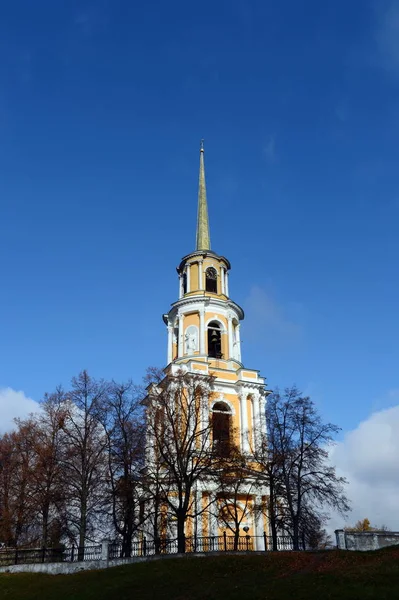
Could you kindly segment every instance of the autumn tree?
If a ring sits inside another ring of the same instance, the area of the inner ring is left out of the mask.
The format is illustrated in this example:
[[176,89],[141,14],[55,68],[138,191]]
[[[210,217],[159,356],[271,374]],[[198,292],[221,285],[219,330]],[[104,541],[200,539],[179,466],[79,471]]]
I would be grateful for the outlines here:
[[62,467],[62,456],[65,451],[65,435],[63,430],[67,414],[66,400],[64,392],[60,387],[52,394],[46,395],[41,405],[41,409],[38,413],[23,421],[17,421],[18,429],[26,430],[26,441],[29,445],[32,462],[30,473],[31,500],[33,505],[36,519],[40,528],[40,545],[44,547],[59,543],[65,524],[63,516],[65,509],[64,503],[65,489]]
[[[23,522],[28,522],[28,517],[27,513],[21,524],[21,508],[24,503],[20,501],[20,497],[24,498],[25,494],[24,490],[26,486],[17,475],[17,471],[19,467],[17,455],[17,446],[14,433],[6,433],[0,439],[0,543],[6,546],[16,546],[19,536],[23,527]],[[17,484],[22,482],[22,486]]]
[[31,450],[29,425],[20,423],[16,430],[3,435],[0,441],[0,539],[6,546],[15,546],[19,544],[27,544],[38,540],[37,520],[35,518],[35,507],[31,479],[34,466],[34,459]]
[[380,532],[385,532],[389,531],[388,527],[384,524],[380,526],[371,525],[371,521],[367,518],[363,518],[365,519],[358,520],[354,526],[350,526],[345,528],[346,531],[359,532],[365,532],[369,531]]
[[188,519],[196,517],[204,512],[207,506],[198,506],[194,492],[198,482],[209,477],[213,464],[212,441],[212,423],[209,417],[209,399],[213,387],[214,377],[190,374],[181,370],[174,375],[170,374],[165,378],[162,373],[152,372],[150,376],[151,382],[148,388],[148,395],[146,401],[147,457],[146,475],[150,490],[156,488],[171,515],[175,517],[177,526],[178,552],[185,552],[185,525]]

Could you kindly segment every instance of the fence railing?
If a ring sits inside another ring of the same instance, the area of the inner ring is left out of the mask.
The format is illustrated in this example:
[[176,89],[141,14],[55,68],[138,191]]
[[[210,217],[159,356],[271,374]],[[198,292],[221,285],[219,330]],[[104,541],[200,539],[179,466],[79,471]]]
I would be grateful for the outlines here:
[[6,566],[20,564],[48,563],[63,562],[75,562],[82,561],[97,560],[101,558],[102,548],[102,544],[96,545],[88,545],[84,547],[70,546],[72,547],[48,548],[22,548],[4,549],[0,550],[0,566]]
[[[65,562],[75,562],[97,560],[107,558],[112,559],[128,557],[140,557],[177,554],[182,545],[177,538],[148,539],[143,537],[139,540],[134,542],[128,547],[120,542],[105,542],[95,545],[88,545],[84,547],[70,546],[72,547],[29,549],[17,548],[0,550],[0,567],[18,564],[23,564]],[[234,552],[269,551],[273,549],[272,537],[265,534],[258,536],[244,535],[237,537],[225,533],[221,536],[185,537],[184,542],[185,553]],[[277,541],[277,551],[287,551],[293,549],[292,541],[289,536],[278,536]]]

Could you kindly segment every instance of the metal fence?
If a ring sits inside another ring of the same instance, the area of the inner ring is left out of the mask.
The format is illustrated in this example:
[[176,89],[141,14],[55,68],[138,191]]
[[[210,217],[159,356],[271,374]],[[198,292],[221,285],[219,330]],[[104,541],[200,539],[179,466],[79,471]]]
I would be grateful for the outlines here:
[[[185,553],[226,552],[236,552],[269,551],[273,549],[272,537],[265,534],[261,536],[251,536],[247,535],[237,537],[225,533],[220,536],[190,537],[186,537],[184,541],[185,547]],[[126,548],[119,542],[111,543],[109,547],[109,558],[136,557],[177,554],[179,550],[178,538],[169,539],[165,538],[160,538],[157,540],[144,538],[137,542],[133,542],[131,548]],[[282,551],[289,551],[293,549],[292,539],[288,536],[280,536],[277,540],[277,550]]]
[[[0,550],[0,567],[18,564],[49,563],[62,562],[75,562],[97,560],[103,558],[103,544],[96,544],[83,547],[39,548],[29,549],[17,548]],[[247,535],[236,537],[225,533],[220,536],[186,537],[184,541],[186,553],[269,551],[273,549],[272,538],[264,534],[260,536],[251,536]],[[177,554],[179,549],[178,539],[161,538],[156,540],[143,537],[139,540],[133,542],[131,546],[127,547],[120,542],[108,542],[108,558],[113,559],[127,557],[140,557]],[[278,536],[277,541],[277,550],[282,551],[292,550],[292,539],[288,536]]]
[[20,564],[49,563],[64,562],[75,562],[82,561],[97,560],[101,558],[102,544],[96,545],[88,545],[84,547],[70,546],[72,547],[46,548],[22,548],[4,549],[0,550],[0,566],[6,566]]

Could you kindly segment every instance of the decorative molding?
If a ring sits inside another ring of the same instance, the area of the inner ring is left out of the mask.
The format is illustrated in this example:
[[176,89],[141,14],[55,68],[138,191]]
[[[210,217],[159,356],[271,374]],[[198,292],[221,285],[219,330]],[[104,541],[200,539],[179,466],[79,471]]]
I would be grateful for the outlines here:
[[223,393],[220,393],[218,397],[216,399],[212,400],[210,406],[210,410],[212,411],[214,405],[220,402],[224,403],[228,406],[230,410],[230,413],[233,417],[236,414],[234,406],[229,400],[224,397]]
[[212,307],[217,310],[222,310],[226,311],[230,309],[239,321],[244,319],[244,311],[239,305],[230,300],[223,300],[217,297],[203,296],[204,293],[182,298],[172,304],[172,308],[168,314],[185,306],[195,304]]
[[[205,329],[207,329],[210,323],[214,321],[217,321],[221,326],[221,334],[227,334],[227,330],[223,322],[218,315],[215,315],[209,319],[205,322]],[[225,360],[227,359],[222,359]]]

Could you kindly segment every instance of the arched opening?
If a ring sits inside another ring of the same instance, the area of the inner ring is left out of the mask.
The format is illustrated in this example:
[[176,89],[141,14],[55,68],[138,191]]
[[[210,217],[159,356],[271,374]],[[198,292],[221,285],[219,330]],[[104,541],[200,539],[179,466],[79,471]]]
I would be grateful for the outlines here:
[[186,294],[187,292],[187,275],[185,271],[182,276],[182,280],[183,294]]
[[223,402],[217,402],[213,405],[212,412],[212,431],[213,447],[216,452],[222,456],[226,456],[229,454],[231,442],[230,443],[231,429],[231,412],[229,406]]
[[206,279],[206,291],[209,292],[217,293],[217,272],[215,268],[211,267],[207,268],[205,273]]
[[207,336],[208,338],[208,356],[214,358],[222,358],[221,345],[221,328],[219,323],[213,320],[208,326]]

